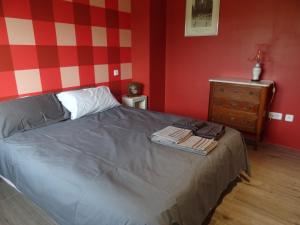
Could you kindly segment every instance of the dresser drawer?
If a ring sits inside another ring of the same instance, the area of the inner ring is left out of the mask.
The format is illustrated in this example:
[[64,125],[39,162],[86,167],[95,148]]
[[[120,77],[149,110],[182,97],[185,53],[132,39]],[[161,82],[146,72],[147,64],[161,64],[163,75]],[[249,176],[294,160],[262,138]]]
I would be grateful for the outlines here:
[[213,86],[213,97],[218,98],[229,99],[237,101],[245,102],[258,103],[260,102],[260,96],[261,88],[246,86],[247,87],[243,86],[229,84],[223,83],[214,83]]
[[217,98],[213,99],[213,105],[216,106],[223,107],[229,109],[253,113],[258,113],[259,105],[258,103],[255,103],[240,101],[233,100],[220,98]]
[[257,115],[254,113],[250,113],[229,109],[222,107],[214,106],[212,111],[211,120],[237,129],[243,131],[254,133],[256,132],[257,119]]

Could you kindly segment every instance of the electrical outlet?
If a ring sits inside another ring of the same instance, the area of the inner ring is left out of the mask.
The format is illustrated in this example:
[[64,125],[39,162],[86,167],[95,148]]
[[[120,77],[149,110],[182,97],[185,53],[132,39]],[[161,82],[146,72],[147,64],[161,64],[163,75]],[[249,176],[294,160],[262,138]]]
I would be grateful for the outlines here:
[[119,74],[119,70],[117,69],[116,68],[113,72],[114,76],[118,76]]
[[282,113],[274,112],[269,112],[269,118],[275,120],[282,120]]
[[286,114],[285,117],[285,121],[289,122],[293,122],[294,120],[294,115],[288,114]]

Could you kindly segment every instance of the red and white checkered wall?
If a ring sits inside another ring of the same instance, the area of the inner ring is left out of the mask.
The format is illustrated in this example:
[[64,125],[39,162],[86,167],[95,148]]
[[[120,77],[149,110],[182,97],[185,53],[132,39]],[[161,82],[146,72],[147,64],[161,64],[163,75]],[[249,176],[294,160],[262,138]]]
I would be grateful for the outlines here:
[[[0,0],[0,99],[73,88],[103,84],[109,85],[114,93],[121,94],[121,90],[132,79],[131,48],[131,29],[130,25],[131,7],[131,0],[23,0]],[[120,76],[113,76],[113,70],[120,70]]]

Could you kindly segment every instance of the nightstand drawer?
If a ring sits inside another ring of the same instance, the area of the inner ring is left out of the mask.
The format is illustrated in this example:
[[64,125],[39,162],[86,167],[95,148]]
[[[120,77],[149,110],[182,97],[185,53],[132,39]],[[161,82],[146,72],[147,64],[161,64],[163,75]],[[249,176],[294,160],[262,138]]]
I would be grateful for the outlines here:
[[253,113],[248,113],[235,110],[225,109],[227,108],[222,107],[214,106],[212,111],[212,115],[211,119],[212,121],[227,125],[234,128],[244,131],[249,132],[255,132],[256,130],[257,119],[257,115]]
[[256,103],[244,102],[226,99],[220,98],[216,98],[212,101],[214,101],[214,105],[217,106],[240,111],[248,112],[257,114],[259,108],[259,104]]
[[260,101],[260,93],[261,89],[256,87],[245,87],[236,85],[232,85],[215,83],[214,85],[213,83],[213,96],[216,98],[230,99],[233,100],[247,102],[255,103],[259,103]]

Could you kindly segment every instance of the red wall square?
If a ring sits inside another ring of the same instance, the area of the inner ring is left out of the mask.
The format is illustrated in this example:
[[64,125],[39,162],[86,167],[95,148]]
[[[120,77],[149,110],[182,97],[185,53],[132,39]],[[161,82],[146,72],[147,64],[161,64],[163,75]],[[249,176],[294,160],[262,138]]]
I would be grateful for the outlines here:
[[93,50],[94,64],[107,64],[108,62],[108,57],[107,48],[105,47],[94,47]]
[[105,0],[105,8],[109,9],[118,10],[118,0]]
[[0,17],[3,17],[4,16],[3,11],[2,2],[0,0]]
[[128,13],[123,12],[119,12],[119,28],[124,29],[130,29],[131,27],[131,15]]
[[54,17],[53,15],[53,11],[52,0],[40,1],[42,0],[30,0],[30,4],[31,8],[32,19],[37,20],[53,21]]
[[107,43],[109,47],[116,47],[120,46],[119,29],[111,28],[107,28]]
[[127,47],[124,47],[120,48],[120,62],[122,63],[126,63],[131,62],[131,48]]
[[77,45],[80,46],[92,46],[92,39],[91,26],[80,25],[76,25],[75,27],[76,33],[76,37]]
[[20,18],[25,19],[31,19],[31,12],[30,7],[29,0],[21,0],[23,1],[17,0],[2,0],[2,2],[3,12],[6,17]]
[[120,63],[120,48],[116,47],[108,47],[108,62],[109,64],[113,64]]
[[89,5],[89,0],[72,0],[73,2],[77,3],[86,4],[84,5]]
[[9,44],[7,32],[5,20],[4,18],[0,17],[0,44],[3,45]]
[[74,20],[76,24],[85,25],[91,25],[90,14],[90,7],[89,5],[85,5],[76,3],[74,3]]
[[60,66],[58,58],[57,46],[37,46],[37,56],[38,54],[39,67],[42,68],[60,67]]
[[42,68],[44,69],[40,69],[40,74],[42,86],[43,91],[57,91],[62,89],[61,79],[60,70],[59,68]]
[[10,47],[11,51],[12,59],[15,71],[16,70],[31,69],[38,68],[38,63],[36,47],[36,46],[15,45],[11,45]]
[[93,65],[94,62],[93,57],[93,47],[89,46],[79,46],[78,49],[78,61],[79,65]]
[[94,65],[89,65],[87,66],[81,66],[79,67],[80,79],[80,85],[83,86],[89,86],[95,84]]
[[60,66],[64,67],[65,66],[74,66],[78,65],[78,58],[77,51],[77,47],[69,46],[58,46],[58,53]]
[[33,24],[35,36],[35,40],[37,45],[57,45],[56,35],[55,26],[53,22],[37,21],[33,21]]
[[91,20],[91,25],[94,26],[100,26],[105,27],[106,25],[106,18],[105,9],[99,7],[95,7],[91,6],[90,8]]
[[18,95],[16,83],[15,76],[13,71],[9,71],[5,72],[0,72],[0,99],[3,98],[9,97],[13,97]]
[[107,9],[106,12],[106,26],[109,28],[119,28],[119,19],[118,15],[119,17],[118,11],[114,11],[114,10]]
[[55,0],[54,2],[53,0],[53,4],[54,20],[57,22],[70,23],[74,23],[74,16],[73,3],[60,0]]
[[12,59],[11,55],[10,46],[6,45],[2,46],[0,46],[0,71],[4,71],[13,70],[13,66]]

